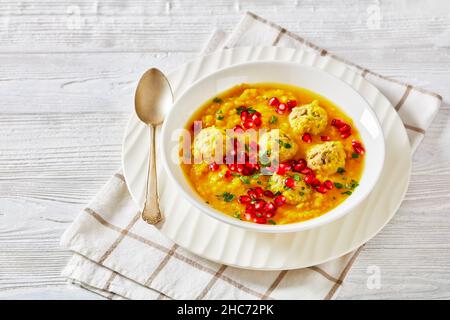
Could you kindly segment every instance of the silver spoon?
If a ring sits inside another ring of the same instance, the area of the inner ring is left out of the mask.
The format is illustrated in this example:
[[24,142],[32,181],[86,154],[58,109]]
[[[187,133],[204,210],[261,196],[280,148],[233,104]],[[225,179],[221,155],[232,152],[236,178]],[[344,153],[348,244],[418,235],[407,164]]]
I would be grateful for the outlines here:
[[173,102],[173,95],[168,80],[161,71],[155,68],[151,68],[143,74],[138,84],[135,95],[135,111],[140,120],[149,126],[150,132],[150,142],[149,165],[146,192],[146,198],[142,216],[143,220],[150,224],[156,224],[163,219],[159,208],[159,203],[157,187],[156,162],[155,145],[155,135],[156,127],[162,123],[164,119],[164,113],[170,106]]

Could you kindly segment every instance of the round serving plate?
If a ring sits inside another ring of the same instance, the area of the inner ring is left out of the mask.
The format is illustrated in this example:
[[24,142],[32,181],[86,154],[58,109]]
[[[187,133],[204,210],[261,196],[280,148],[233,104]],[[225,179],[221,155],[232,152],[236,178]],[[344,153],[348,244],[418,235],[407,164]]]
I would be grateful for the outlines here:
[[[406,192],[409,180],[411,166],[410,147],[405,129],[397,113],[390,103],[378,89],[346,65],[327,56],[321,56],[307,50],[272,47],[243,47],[220,51],[204,57],[200,57],[170,73],[168,77],[177,98],[196,81],[222,68],[251,61],[282,61],[293,62],[321,69],[337,77],[351,86],[367,101],[375,113],[381,125],[385,139],[385,158],[384,167],[377,183],[368,197],[342,218],[316,228],[293,233],[262,233],[232,226],[209,216],[195,207],[183,196],[175,182],[164,171],[158,150],[158,174],[160,205],[166,221],[160,226],[160,231],[179,245],[200,256],[216,262],[243,268],[265,270],[276,270],[302,268],[322,263],[341,256],[355,249],[376,235],[388,222],[396,212]],[[132,197],[141,209],[143,209],[149,147],[149,129],[133,114],[129,121],[123,143],[123,168],[126,181]]]

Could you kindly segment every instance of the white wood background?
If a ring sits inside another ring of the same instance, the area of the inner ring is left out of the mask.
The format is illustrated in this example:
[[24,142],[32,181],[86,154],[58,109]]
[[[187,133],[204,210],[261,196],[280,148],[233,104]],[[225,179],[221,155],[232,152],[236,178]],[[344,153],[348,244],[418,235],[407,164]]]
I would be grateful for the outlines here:
[[[277,1],[224,1],[169,1],[150,0],[132,1],[103,0],[69,1],[0,0],[0,298],[86,299],[99,297],[81,289],[68,287],[60,273],[71,253],[59,248],[59,237],[81,209],[120,165],[121,139],[127,118],[133,107],[133,94],[138,76],[150,66],[158,66],[167,72],[197,55],[213,28],[232,29],[245,11],[249,10],[274,21],[324,47],[377,72],[433,90],[444,96],[444,104],[421,146],[414,157],[413,175],[406,199],[392,222],[366,246],[350,273],[339,297],[355,299],[400,298],[450,299],[450,105],[450,1]],[[380,270],[381,286],[375,290],[366,285],[372,270]],[[372,23],[378,9],[380,14],[379,26]]]

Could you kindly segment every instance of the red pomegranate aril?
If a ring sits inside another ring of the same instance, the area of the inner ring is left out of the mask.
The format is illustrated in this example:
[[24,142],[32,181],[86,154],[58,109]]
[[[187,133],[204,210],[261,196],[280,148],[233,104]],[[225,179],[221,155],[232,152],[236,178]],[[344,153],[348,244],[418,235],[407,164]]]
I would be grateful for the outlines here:
[[274,196],[273,192],[269,190],[265,190],[264,192],[264,196],[268,197],[269,198],[273,198]]
[[273,202],[276,207],[280,207],[284,205],[286,203],[286,199],[283,195],[279,195],[274,198],[274,202]]
[[247,121],[243,123],[244,128],[247,129],[252,129],[255,125],[253,121]]
[[256,119],[261,118],[261,116],[262,116],[260,112],[255,112],[252,114],[251,115],[250,119],[254,121]]
[[351,126],[347,124],[344,124],[344,125],[338,128],[338,129],[340,133],[344,133],[348,131],[351,131]]
[[272,97],[269,101],[269,105],[274,107],[278,107],[280,104],[280,102],[278,98],[274,97]]
[[245,166],[242,170],[241,174],[245,176],[251,175],[253,173],[253,169],[250,169],[246,167]]
[[256,187],[252,190],[254,190],[258,197],[262,197],[264,193],[264,190],[260,187]]
[[293,188],[295,185],[295,180],[292,178],[286,178],[284,181],[285,186],[289,188]]
[[257,199],[258,197],[256,193],[253,189],[251,189],[247,191],[247,194],[253,199]]
[[299,172],[306,175],[310,174],[313,174],[315,177],[313,170],[310,168],[306,167]]
[[323,184],[325,188],[329,189],[327,190],[332,190],[333,188],[333,182],[330,180],[326,180]]
[[349,137],[352,133],[351,131],[347,131],[345,132],[340,135],[341,137],[341,138],[345,139]]
[[240,117],[241,121],[245,122],[246,121],[247,121],[249,113],[248,115],[248,111],[244,110],[242,112],[241,110]]
[[297,106],[297,101],[295,100],[288,100],[286,103],[287,106],[291,109]]
[[286,172],[286,168],[280,164],[276,172],[278,175],[284,175]]
[[262,122],[261,118],[257,118],[253,120],[254,125],[257,127],[261,126]]
[[247,195],[241,195],[239,198],[239,202],[242,204],[247,204],[251,202],[251,197]]
[[305,183],[310,184],[312,184],[313,183],[315,179],[315,175],[311,173],[307,174],[306,174],[304,178]]
[[260,211],[264,208],[266,203],[265,201],[260,199],[255,202],[254,207],[256,211]]
[[254,213],[247,212],[245,213],[244,214],[244,219],[247,221],[252,221],[255,216]]
[[275,216],[275,212],[264,212],[263,215],[266,219],[269,219]]
[[242,174],[243,168],[244,170],[244,165],[242,164],[236,164],[236,171],[241,174]]
[[267,223],[267,219],[263,217],[254,217],[253,220],[256,223],[261,224],[265,224]]
[[330,141],[331,140],[330,136],[324,135],[325,136],[321,136],[321,141]]
[[316,191],[320,193],[324,194],[329,190],[323,185],[318,186],[316,187]]
[[321,183],[319,179],[315,178],[314,179],[311,185],[316,187],[320,185]]
[[312,138],[310,134],[308,133],[304,133],[302,137],[302,140],[306,143],[310,143],[312,142]]
[[236,126],[235,125],[233,129],[236,133],[236,131],[243,131],[244,130],[242,126],[241,125],[237,125]]
[[286,104],[282,103],[277,107],[277,108],[276,112],[280,114],[282,114],[286,112],[287,108]]
[[227,170],[224,175],[224,178],[228,179],[232,177],[231,171],[229,170]]
[[352,140],[352,145],[354,150],[357,154],[362,155],[365,153],[365,150],[361,143],[362,142],[360,142],[356,140]]
[[215,162],[213,162],[209,164],[209,167],[210,171],[217,171],[219,169],[219,165]]
[[230,163],[232,164],[227,164],[227,166],[229,169],[229,170],[234,172],[235,170],[236,172],[237,167],[235,163]]
[[304,170],[306,168],[307,164],[305,160],[303,159],[301,159],[294,165],[293,170],[295,172],[300,172]]
[[331,123],[332,125],[333,126],[339,129],[340,128],[346,124],[343,120],[339,119],[333,119]]

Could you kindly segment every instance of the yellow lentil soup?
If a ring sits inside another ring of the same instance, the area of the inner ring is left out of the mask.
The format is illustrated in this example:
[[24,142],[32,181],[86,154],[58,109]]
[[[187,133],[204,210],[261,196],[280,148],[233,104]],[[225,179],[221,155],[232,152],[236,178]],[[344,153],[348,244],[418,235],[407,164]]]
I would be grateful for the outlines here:
[[[193,137],[190,152],[194,155],[206,155],[207,151],[212,153],[218,142],[226,141],[229,137],[225,130],[244,133],[250,130],[266,130],[253,142],[243,142],[245,153],[241,155],[243,163],[232,161],[240,157],[233,148],[231,158],[225,158],[230,150],[225,150],[222,162],[206,157],[199,163],[181,164],[184,172],[192,186],[206,203],[223,213],[244,221],[263,224],[285,224],[299,222],[314,218],[326,213],[347,199],[358,185],[364,166],[364,147],[357,129],[350,118],[332,102],[321,96],[306,89],[275,83],[240,84],[207,101],[192,117],[185,127],[193,133],[193,121],[201,121],[202,130]],[[250,161],[249,150],[256,150],[258,161]],[[232,144],[235,149],[237,139]]]

